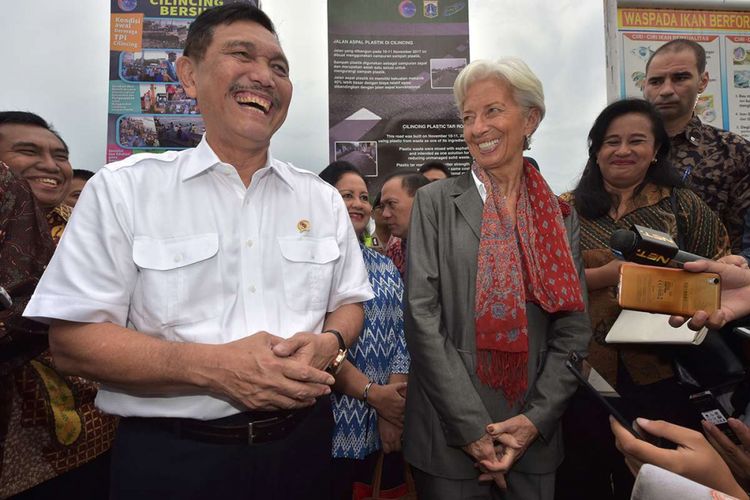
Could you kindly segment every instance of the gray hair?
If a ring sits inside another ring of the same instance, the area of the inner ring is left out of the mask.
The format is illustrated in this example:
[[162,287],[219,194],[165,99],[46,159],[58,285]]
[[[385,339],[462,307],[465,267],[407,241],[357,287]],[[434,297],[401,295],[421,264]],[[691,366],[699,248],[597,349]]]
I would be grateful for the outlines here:
[[496,61],[486,60],[476,60],[465,67],[460,73],[454,83],[453,90],[454,96],[459,112],[462,112],[467,90],[475,82],[494,78],[502,81],[510,86],[516,103],[527,111],[534,108],[538,109],[540,124],[545,115],[544,92],[540,81],[524,61],[518,58],[508,57]]

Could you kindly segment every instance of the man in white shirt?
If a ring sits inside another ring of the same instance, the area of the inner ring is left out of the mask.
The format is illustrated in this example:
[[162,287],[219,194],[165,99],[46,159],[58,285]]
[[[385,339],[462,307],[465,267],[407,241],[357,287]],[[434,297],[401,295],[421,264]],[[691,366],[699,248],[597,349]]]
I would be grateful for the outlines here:
[[329,397],[332,373],[363,326],[362,302],[372,297],[358,245],[339,193],[315,176],[271,157],[269,139],[284,121],[292,94],[287,62],[269,18],[246,2],[207,10],[191,24],[183,56],[176,64],[185,93],[199,101],[207,132],[197,148],[157,155],[142,154],[106,166],[88,183],[62,241],[24,315],[50,323],[50,343],[59,369],[103,383],[96,402],[104,411],[122,416],[112,458],[112,498],[328,498],[331,418]]

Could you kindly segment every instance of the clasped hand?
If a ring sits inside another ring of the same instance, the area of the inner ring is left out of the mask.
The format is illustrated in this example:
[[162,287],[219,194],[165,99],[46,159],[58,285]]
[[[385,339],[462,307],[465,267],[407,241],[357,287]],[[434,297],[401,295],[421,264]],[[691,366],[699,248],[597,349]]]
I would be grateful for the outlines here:
[[524,415],[518,415],[504,421],[491,424],[487,426],[485,435],[477,441],[464,447],[464,451],[474,458],[481,473],[479,477],[480,481],[493,480],[498,487],[504,490],[507,486],[505,475],[533,442],[538,435],[538,431],[532,422]]
[[310,332],[298,332],[293,336],[273,346],[273,353],[279,357],[295,359],[310,366],[322,370],[328,367],[338,352],[339,347],[337,338],[331,334],[318,334]]
[[403,427],[405,404],[406,400],[404,396],[406,386],[406,382],[397,382],[383,385],[373,384],[370,389],[367,402],[377,411],[378,415],[399,428]]
[[268,410],[295,409],[313,405],[318,397],[329,394],[334,381],[333,376],[323,370],[330,362],[338,350],[338,343],[334,336],[301,332],[286,340],[261,330],[243,339],[214,347],[215,356],[211,364],[212,370],[206,374],[212,391],[226,396],[252,410]]

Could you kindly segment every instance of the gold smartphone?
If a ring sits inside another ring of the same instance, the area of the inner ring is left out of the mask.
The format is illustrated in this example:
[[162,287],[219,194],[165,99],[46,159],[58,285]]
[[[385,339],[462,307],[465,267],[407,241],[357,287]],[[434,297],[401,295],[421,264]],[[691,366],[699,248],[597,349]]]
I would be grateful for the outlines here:
[[625,263],[621,266],[618,299],[620,308],[673,315],[692,316],[697,310],[703,310],[710,314],[721,307],[720,298],[721,288],[719,275],[715,273],[694,273],[678,269]]

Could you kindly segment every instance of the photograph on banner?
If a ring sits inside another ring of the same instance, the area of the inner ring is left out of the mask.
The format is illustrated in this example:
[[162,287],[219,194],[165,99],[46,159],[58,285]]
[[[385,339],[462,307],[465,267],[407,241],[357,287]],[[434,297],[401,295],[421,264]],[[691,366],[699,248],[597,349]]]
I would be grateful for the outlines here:
[[645,74],[646,64],[651,55],[661,46],[670,41],[677,38],[689,39],[700,44],[706,52],[706,69],[709,74],[709,82],[705,91],[700,95],[696,104],[695,112],[703,122],[721,128],[723,123],[722,100],[723,96],[721,76],[720,37],[716,35],[641,33],[623,33],[623,54],[626,79],[625,84],[626,91],[624,97],[643,97],[643,87],[645,83]]
[[441,59],[430,59],[431,88],[436,89],[452,89],[455,81],[459,73],[467,64],[466,58],[443,58]]
[[134,82],[178,82],[175,63],[178,57],[182,55],[181,51],[173,50],[167,51],[149,50],[145,50],[141,52],[125,52],[121,53],[120,62],[120,78],[125,81]]
[[259,6],[259,2],[252,0],[135,0],[111,0],[111,11],[113,14],[120,13],[140,13],[147,17],[160,18],[172,18],[189,20],[190,22],[201,13],[210,8],[232,3],[244,2]]
[[363,170],[366,176],[380,178],[398,170],[415,170],[429,160],[442,160],[456,174],[470,167],[471,160],[462,138],[462,126],[453,100],[452,87],[458,73],[469,62],[468,7],[467,2],[453,2],[449,5],[435,0],[386,0],[379,2],[363,0],[328,0],[329,50],[329,159],[347,159]]
[[126,115],[119,118],[117,126],[117,144],[122,148],[128,148],[147,149],[151,148],[166,149],[182,149],[197,146],[205,130],[202,118],[198,116],[189,117],[168,115],[168,116]]
[[157,116],[153,118],[156,128],[158,140],[161,147],[169,149],[179,149],[195,147],[200,143],[202,136],[205,132],[204,122],[200,116]]
[[177,75],[175,63],[182,54],[190,25],[197,15],[210,8],[231,3],[247,3],[259,6],[259,2],[254,0],[217,0],[163,1],[111,0],[109,90],[107,155],[106,162],[118,161],[134,153],[145,151],[150,153],[194,147],[200,142],[203,131],[203,124],[197,102],[186,95]]
[[183,47],[185,43],[191,19],[175,19],[169,18],[165,19],[157,18],[144,18],[143,25],[142,48],[168,48]]
[[143,84],[139,86],[140,90],[140,111],[145,114],[199,114],[197,101],[188,97],[185,92],[182,86],[178,84]]
[[335,160],[347,161],[358,167],[364,176],[375,177],[378,175],[377,164],[377,141],[337,141],[335,144]]
[[615,72],[619,77],[619,81],[613,82],[618,89],[617,96],[622,97],[643,97],[642,89],[645,82],[645,66],[650,56],[662,45],[676,38],[685,38],[699,43],[706,50],[706,69],[709,75],[709,84],[696,103],[695,112],[704,123],[736,133],[750,139],[750,37],[750,12],[741,11],[619,7],[617,11],[617,42],[619,46],[619,57],[615,58]]
[[118,145],[123,148],[156,148],[160,146],[154,118],[149,116],[121,116],[118,122],[118,132],[117,137]]

